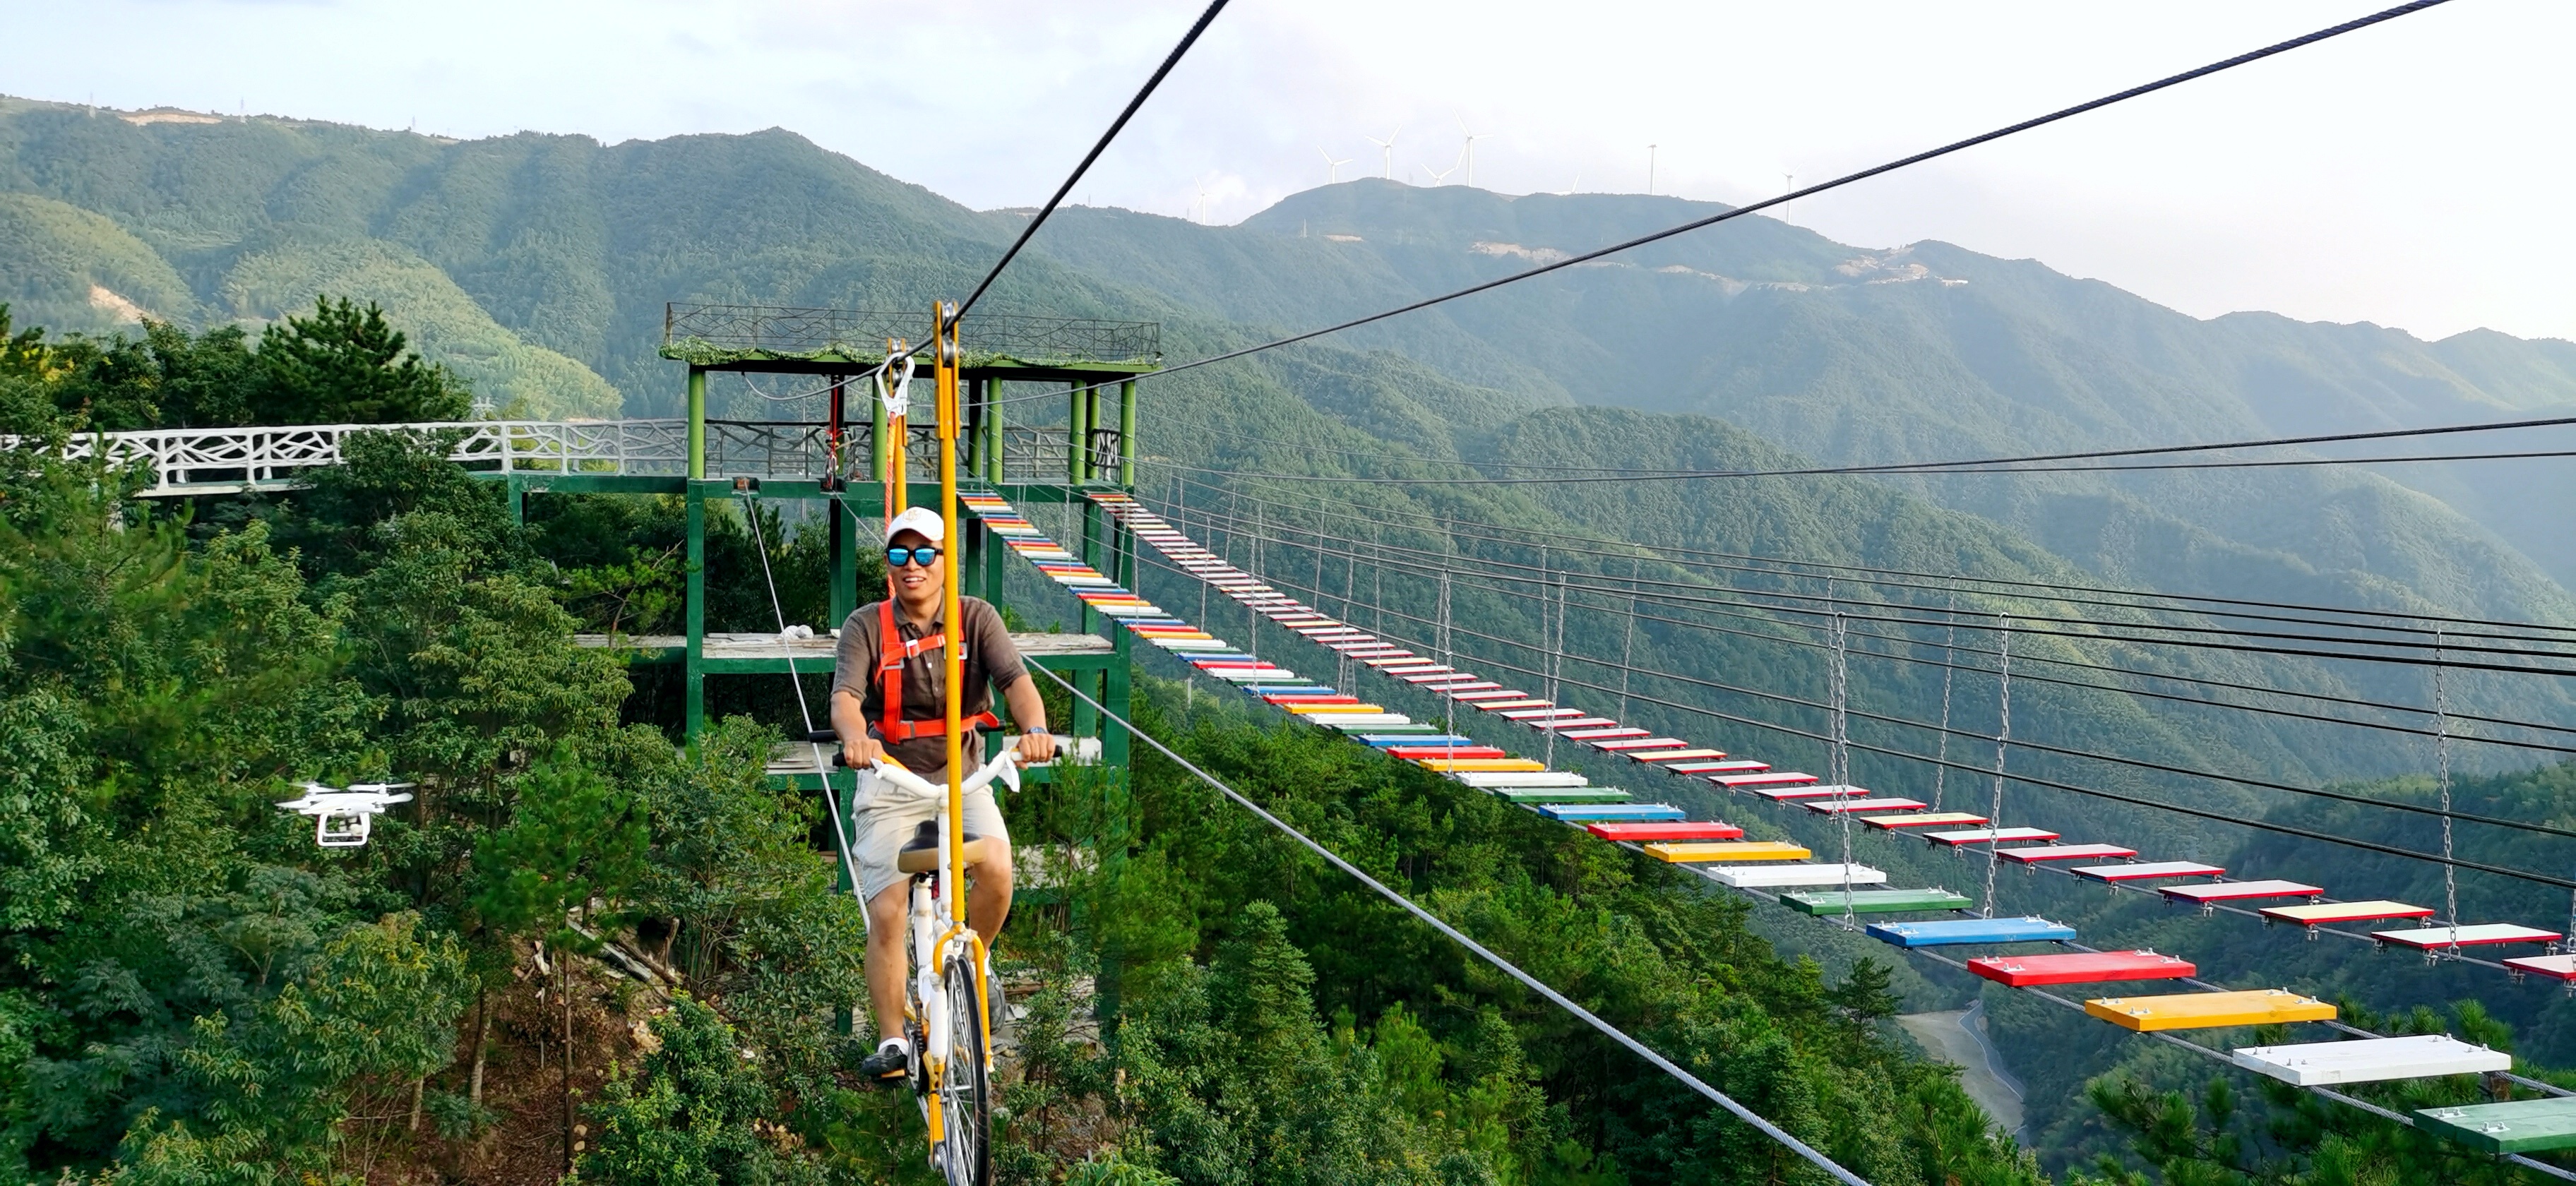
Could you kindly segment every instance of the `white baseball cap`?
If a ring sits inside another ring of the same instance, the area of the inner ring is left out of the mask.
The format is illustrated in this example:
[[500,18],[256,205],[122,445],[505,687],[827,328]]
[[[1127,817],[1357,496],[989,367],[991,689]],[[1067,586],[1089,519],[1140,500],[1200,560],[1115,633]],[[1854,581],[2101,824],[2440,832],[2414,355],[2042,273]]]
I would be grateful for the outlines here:
[[944,522],[937,513],[924,506],[913,506],[903,511],[887,523],[885,541],[889,544],[897,534],[907,531],[915,532],[935,544],[944,541]]

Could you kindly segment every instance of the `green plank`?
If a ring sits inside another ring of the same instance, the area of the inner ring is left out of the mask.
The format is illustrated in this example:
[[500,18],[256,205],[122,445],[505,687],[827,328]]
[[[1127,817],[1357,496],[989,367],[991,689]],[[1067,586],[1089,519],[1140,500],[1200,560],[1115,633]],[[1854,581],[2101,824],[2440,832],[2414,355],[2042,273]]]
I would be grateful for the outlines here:
[[1623,790],[1608,788],[1575,787],[1571,788],[1495,788],[1491,793],[1510,802],[1538,804],[1551,803],[1623,803],[1629,801],[1630,795]]
[[[1848,910],[1854,914],[1873,914],[1946,911],[1969,908],[1973,903],[1967,897],[1942,889],[1908,889],[1904,890],[1856,890],[1849,893]],[[1846,912],[1846,895],[1841,889],[1784,893],[1780,901],[1794,910],[1815,916],[1840,915]]]
[[2555,1097],[2502,1103],[2423,1109],[2415,1112],[2419,1127],[2473,1148],[2493,1154],[2527,1153],[2576,1147],[2576,1098]]

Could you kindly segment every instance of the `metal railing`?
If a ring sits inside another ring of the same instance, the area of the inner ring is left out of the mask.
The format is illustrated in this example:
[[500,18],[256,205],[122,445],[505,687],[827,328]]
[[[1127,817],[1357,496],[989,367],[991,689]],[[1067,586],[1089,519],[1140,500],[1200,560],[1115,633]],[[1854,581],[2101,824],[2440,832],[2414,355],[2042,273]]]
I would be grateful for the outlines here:
[[[474,471],[501,474],[584,474],[682,477],[687,471],[687,420],[668,418],[601,421],[505,421],[318,425],[154,430],[93,434],[67,440],[63,455],[78,461],[103,455],[110,465],[147,464],[153,481],[138,493],[154,497],[296,489],[310,484],[310,471],[343,464],[345,442],[354,433],[395,431],[454,435],[447,456]],[[826,426],[812,422],[710,420],[706,427],[707,475],[712,478],[818,479],[832,471]],[[1004,426],[1004,481],[1062,483],[1067,475],[1069,447],[1064,428]],[[869,470],[871,427],[863,422],[844,429],[840,472],[856,481]],[[929,426],[915,426],[907,456],[914,479],[936,479],[938,445]],[[1114,474],[1118,443],[1116,430],[1095,430],[1089,445],[1104,474]],[[0,437],[0,448],[18,448],[20,441]]]
[[[930,330],[928,310],[884,311],[670,303],[666,306],[665,351],[797,357],[824,355],[853,359],[883,357],[889,339],[911,343],[926,339]],[[969,356],[996,355],[1027,362],[1089,362],[1150,363],[1160,360],[1158,323],[971,313],[959,326],[960,345]]]
[[608,421],[497,421],[402,424],[346,424],[150,430],[95,434],[68,439],[64,452],[68,459],[85,460],[102,455],[111,465],[148,464],[155,481],[139,493],[147,497],[299,488],[308,483],[307,471],[342,464],[346,438],[355,433],[393,430],[455,435],[449,457],[471,468],[504,472],[682,474],[686,464],[686,422],[676,418]]

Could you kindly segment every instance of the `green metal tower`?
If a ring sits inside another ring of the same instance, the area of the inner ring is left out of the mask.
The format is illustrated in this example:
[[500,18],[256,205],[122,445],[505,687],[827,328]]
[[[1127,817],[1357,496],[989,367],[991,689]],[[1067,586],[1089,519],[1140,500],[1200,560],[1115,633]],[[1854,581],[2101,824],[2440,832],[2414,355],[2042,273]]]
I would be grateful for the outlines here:
[[[686,365],[685,473],[677,475],[567,472],[511,476],[514,509],[532,492],[616,492],[682,495],[687,509],[685,635],[595,640],[629,653],[634,662],[684,665],[684,729],[694,738],[704,724],[705,682],[710,677],[829,673],[834,665],[831,631],[857,606],[884,593],[857,588],[858,562],[885,514],[885,467],[899,449],[908,460],[906,488],[908,504],[936,502],[936,444],[926,420],[895,441],[871,378],[904,343],[930,337],[929,313],[674,304],[667,306],[662,357]],[[1159,366],[1159,327],[1152,323],[978,315],[962,322],[961,486],[991,490],[1032,516],[1067,506],[1074,538],[1057,541],[1103,572],[1133,586],[1135,547],[1126,530],[1083,495],[1090,490],[1133,490],[1137,432],[1135,377]],[[831,617],[810,640],[781,639],[773,634],[709,634],[706,629],[706,527],[709,502],[752,496],[828,503]],[[1026,658],[1061,674],[1123,715],[1128,699],[1130,636],[1069,602],[1014,606],[1023,622],[1079,621],[1075,632],[1017,635]],[[707,376],[723,371],[795,377],[821,386],[828,413],[822,421],[716,420],[707,413]],[[1003,606],[1011,555],[970,511],[951,529],[967,592]],[[1099,738],[1105,764],[1124,766],[1129,739],[1078,701],[1065,736]],[[772,763],[772,780],[813,789],[819,780],[809,750],[801,745]],[[916,407],[929,405],[927,365]]]

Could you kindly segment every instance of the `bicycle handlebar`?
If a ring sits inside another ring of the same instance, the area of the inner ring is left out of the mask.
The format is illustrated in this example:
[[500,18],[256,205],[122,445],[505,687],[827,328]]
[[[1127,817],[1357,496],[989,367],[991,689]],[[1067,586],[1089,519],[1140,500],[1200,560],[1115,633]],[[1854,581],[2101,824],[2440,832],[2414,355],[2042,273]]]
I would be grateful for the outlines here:
[[[961,790],[970,792],[987,786],[998,776],[1016,792],[1020,787],[1015,737],[1005,737],[1003,746],[993,758],[964,778]],[[945,784],[934,784],[903,767],[881,760],[871,764],[871,769],[880,779],[924,796],[945,795]]]

